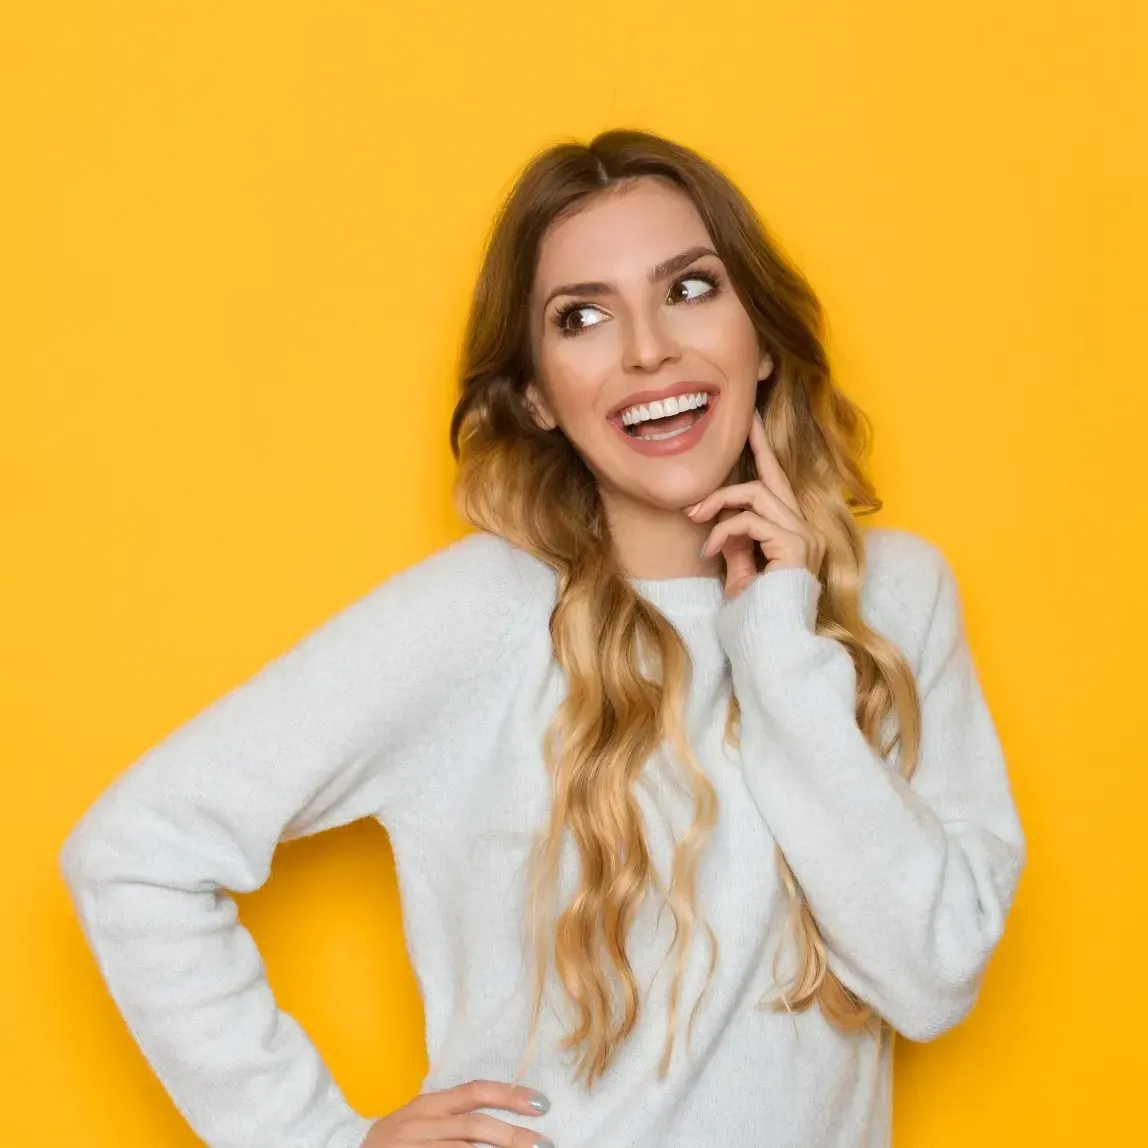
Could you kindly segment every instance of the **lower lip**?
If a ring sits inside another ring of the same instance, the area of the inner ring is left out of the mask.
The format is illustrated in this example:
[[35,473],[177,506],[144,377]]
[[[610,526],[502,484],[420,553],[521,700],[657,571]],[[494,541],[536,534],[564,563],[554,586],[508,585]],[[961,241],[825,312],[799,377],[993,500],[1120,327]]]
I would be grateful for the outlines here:
[[644,439],[632,436],[627,433],[620,422],[610,421],[627,446],[640,454],[651,456],[661,456],[678,454],[691,449],[699,442],[707,427],[713,410],[718,400],[717,395],[711,395],[700,418],[687,430],[673,437],[662,439]]

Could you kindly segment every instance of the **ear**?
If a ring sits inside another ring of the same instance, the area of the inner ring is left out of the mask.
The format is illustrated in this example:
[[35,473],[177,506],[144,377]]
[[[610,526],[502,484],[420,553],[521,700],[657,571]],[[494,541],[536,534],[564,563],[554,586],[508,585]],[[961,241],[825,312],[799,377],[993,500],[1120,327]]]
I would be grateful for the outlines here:
[[526,385],[525,392],[527,404],[535,420],[543,430],[554,430],[557,426],[557,420],[551,407],[541,387],[536,382],[532,381]]
[[757,374],[758,381],[762,381],[768,378],[771,374],[774,368],[774,361],[771,353],[767,349],[762,351]]

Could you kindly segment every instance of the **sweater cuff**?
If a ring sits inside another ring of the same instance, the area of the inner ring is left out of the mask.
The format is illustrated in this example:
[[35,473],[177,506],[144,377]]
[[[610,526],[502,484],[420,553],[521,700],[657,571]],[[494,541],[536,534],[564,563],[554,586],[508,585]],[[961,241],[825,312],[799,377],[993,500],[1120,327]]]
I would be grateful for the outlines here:
[[722,605],[718,620],[719,636],[730,659],[759,657],[764,646],[774,652],[789,645],[802,644],[815,634],[816,615],[822,587],[819,578],[806,567],[785,567],[760,574],[734,599]]

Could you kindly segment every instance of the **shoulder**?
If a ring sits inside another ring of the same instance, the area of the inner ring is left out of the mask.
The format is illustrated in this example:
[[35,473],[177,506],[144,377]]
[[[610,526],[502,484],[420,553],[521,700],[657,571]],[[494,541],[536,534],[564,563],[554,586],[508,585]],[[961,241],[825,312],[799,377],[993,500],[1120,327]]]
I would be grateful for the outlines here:
[[920,653],[930,631],[939,620],[960,626],[960,604],[952,566],[940,546],[922,535],[900,528],[868,527],[863,534],[865,559],[861,597],[862,610],[869,622],[911,655]]
[[391,576],[376,587],[372,597],[405,597],[413,608],[434,609],[444,606],[472,607],[474,611],[494,617],[512,612],[526,601],[543,597],[553,586],[553,575],[544,563],[498,536],[478,531],[438,550]]
[[547,565],[501,538],[487,533],[475,533],[444,547],[381,581],[323,626],[353,634],[356,644],[398,653],[422,651],[428,663],[464,665],[487,662],[501,653],[540,619],[544,626],[553,600],[554,577]]
[[934,596],[941,579],[950,573],[947,558],[937,544],[924,536],[905,529],[884,527],[867,527],[863,534],[865,562],[864,592],[872,596],[895,592],[914,601]]

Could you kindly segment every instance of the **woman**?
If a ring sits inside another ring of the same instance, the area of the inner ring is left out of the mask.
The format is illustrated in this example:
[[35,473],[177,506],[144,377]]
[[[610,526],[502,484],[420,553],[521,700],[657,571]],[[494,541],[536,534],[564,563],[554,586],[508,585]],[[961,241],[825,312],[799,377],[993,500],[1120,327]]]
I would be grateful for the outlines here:
[[[729,180],[693,152],[650,134],[619,131],[545,151],[523,173],[497,221],[476,288],[451,439],[460,461],[458,501],[479,531],[386,581],[153,748],[97,801],[66,842],[61,861],[103,975],[144,1052],[192,1127],[215,1148],[396,1148],[423,1144],[621,1148],[814,1148],[888,1143],[892,1032],[926,1041],[966,1016],[1009,909],[1023,862],[1023,842],[996,733],[969,654],[953,572],[936,546],[907,531],[861,527],[857,519],[881,506],[860,467],[868,424],[830,380],[816,300]],[[410,953],[424,993],[430,1070],[419,1098],[374,1121],[351,1110],[302,1029],[276,1006],[252,941],[223,890],[252,891],[265,882],[276,843],[373,815],[388,828],[395,853]]]

